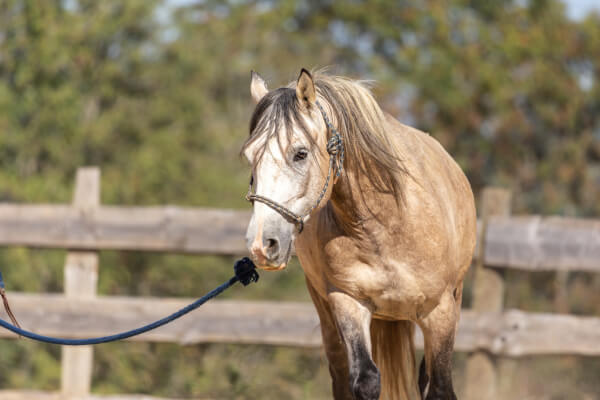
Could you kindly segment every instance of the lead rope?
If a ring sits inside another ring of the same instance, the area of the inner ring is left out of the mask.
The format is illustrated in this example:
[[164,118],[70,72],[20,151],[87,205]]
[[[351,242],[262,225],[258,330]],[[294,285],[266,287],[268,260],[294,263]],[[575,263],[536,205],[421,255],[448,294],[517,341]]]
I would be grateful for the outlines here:
[[316,201],[302,216],[295,213],[288,208],[277,202],[263,196],[252,193],[254,178],[251,174],[247,195],[246,193],[246,200],[251,202],[258,201],[270,207],[287,219],[294,223],[298,229],[298,233],[302,232],[304,225],[304,218],[312,213],[320,203],[324,197],[326,193],[331,179],[332,171],[336,169],[336,178],[340,176],[343,170],[344,154],[344,148],[341,136],[336,128],[332,124],[320,103],[317,100],[315,103],[319,109],[326,125],[332,136],[328,139],[326,148],[329,155],[329,164],[327,177],[323,187]]
[[13,324],[19,328],[21,328],[11,309],[6,295],[5,286],[1,272],[0,273],[0,296],[2,297],[4,308],[6,312],[11,320]]
[[108,336],[85,339],[70,339],[53,337],[40,335],[20,328],[13,316],[5,296],[3,283],[0,276],[0,286],[5,308],[14,324],[13,326],[0,318],[0,326],[17,334],[39,342],[72,346],[91,345],[116,341],[139,335],[169,323],[196,309],[211,299],[215,297],[239,281],[245,286],[253,282],[257,282],[259,277],[254,264],[251,260],[246,257],[237,261],[234,266],[235,275],[230,279],[194,302],[174,313],[166,317],[136,329]]

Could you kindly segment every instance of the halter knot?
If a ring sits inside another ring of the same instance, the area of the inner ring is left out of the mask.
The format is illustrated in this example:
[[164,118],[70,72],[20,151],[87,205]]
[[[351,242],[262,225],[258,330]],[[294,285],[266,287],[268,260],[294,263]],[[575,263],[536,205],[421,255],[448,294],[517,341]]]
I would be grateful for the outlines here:
[[342,146],[342,142],[341,137],[337,134],[335,134],[328,140],[327,145],[327,151],[330,155],[334,156],[338,154],[342,151],[343,147]]
[[344,147],[343,143],[342,138],[337,129],[333,125],[329,119],[325,111],[319,102],[315,100],[315,103],[319,109],[322,115],[323,119],[325,123],[332,135],[329,139],[326,146],[327,150],[330,155],[330,166],[335,166],[336,172],[336,177],[338,177],[342,174],[344,159]]

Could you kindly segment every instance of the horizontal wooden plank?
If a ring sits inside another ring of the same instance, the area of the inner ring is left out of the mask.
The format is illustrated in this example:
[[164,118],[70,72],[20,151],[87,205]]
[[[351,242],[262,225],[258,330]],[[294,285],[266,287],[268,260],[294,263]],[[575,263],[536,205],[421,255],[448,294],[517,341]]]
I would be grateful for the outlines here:
[[[234,255],[247,253],[244,236],[250,216],[249,211],[175,207],[171,206],[153,207],[106,207],[81,209],[60,205],[28,205],[0,204],[0,245],[20,245],[38,247],[82,249],[115,249]],[[489,221],[484,253],[486,265],[531,270],[582,270],[600,272],[600,220],[557,217],[503,217],[493,218]]]
[[[137,341],[176,342],[184,344],[207,342],[248,343],[303,346],[319,346],[321,342],[318,318],[311,303],[289,303],[263,302],[211,301],[190,314],[172,323],[132,339]],[[191,303],[192,299],[125,297],[115,296],[73,300],[59,294],[38,295],[17,293],[9,293],[12,309],[23,328],[46,335],[74,338],[81,338],[106,335],[132,329],[166,316]],[[0,337],[15,337],[12,333],[0,328]]]
[[600,272],[600,219],[583,219],[555,217],[526,216],[528,217],[505,217],[491,218],[488,224],[484,254],[485,264],[489,266],[508,267],[534,271],[539,270],[584,270],[596,272]]
[[511,310],[498,313],[478,313],[468,310],[463,310],[459,327],[455,348],[460,351],[473,351],[477,349],[482,349],[497,355],[516,357],[530,355],[550,355],[567,354],[587,356],[600,356],[600,317],[583,317],[568,315],[540,313],[530,313],[518,310]]
[[97,208],[79,209],[70,206],[56,205],[28,205],[0,204],[0,245],[19,245],[37,247],[83,249],[114,249],[216,254],[247,254],[244,237],[250,216],[249,212],[222,209],[186,208],[169,206],[155,207],[112,207],[102,206]]
[[67,396],[57,392],[48,392],[28,390],[0,390],[0,399],[5,400],[176,400],[174,399],[160,398],[147,395],[134,394],[128,395],[97,395],[75,396]]
[[[306,303],[240,301],[212,301],[191,314],[157,330],[133,339],[140,341],[175,342],[186,344],[206,342],[267,344],[311,347],[320,346],[321,342],[318,318],[312,304]],[[573,354],[593,356],[600,356],[600,318],[533,313],[514,310],[498,313],[476,313],[470,310],[463,310],[455,347],[456,351],[473,351],[481,349],[503,356],[518,356],[538,354]],[[111,334],[142,325],[167,315],[190,302],[184,299],[101,297],[96,299],[72,301],[61,295],[39,295],[10,293],[13,309],[24,328],[43,334],[74,338],[78,338]],[[15,337],[11,332],[0,329],[0,337]],[[422,348],[422,338],[419,332],[416,338],[417,347]]]

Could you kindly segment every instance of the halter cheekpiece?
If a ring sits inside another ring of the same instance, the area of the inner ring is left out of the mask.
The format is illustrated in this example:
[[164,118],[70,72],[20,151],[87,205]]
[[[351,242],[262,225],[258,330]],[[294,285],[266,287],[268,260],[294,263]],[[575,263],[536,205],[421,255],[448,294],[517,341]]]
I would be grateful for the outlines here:
[[268,206],[276,211],[288,220],[296,225],[298,229],[298,233],[302,232],[304,225],[304,218],[310,214],[320,203],[327,191],[332,173],[335,168],[336,174],[338,178],[343,170],[344,154],[344,148],[342,138],[337,130],[330,121],[325,111],[317,100],[315,103],[321,112],[323,119],[328,128],[331,133],[331,137],[328,140],[326,148],[329,155],[329,165],[328,174],[322,190],[317,200],[314,205],[301,215],[296,214],[288,208],[279,203],[265,197],[252,193],[254,178],[251,174],[248,191],[245,199],[251,202],[258,201]]

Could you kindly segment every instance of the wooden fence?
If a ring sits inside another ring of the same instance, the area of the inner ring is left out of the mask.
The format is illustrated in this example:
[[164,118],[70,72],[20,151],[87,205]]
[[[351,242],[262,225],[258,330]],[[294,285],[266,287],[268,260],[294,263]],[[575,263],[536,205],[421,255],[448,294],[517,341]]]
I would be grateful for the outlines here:
[[[132,328],[164,316],[188,303],[190,299],[97,296],[98,250],[109,249],[236,255],[246,253],[243,236],[249,219],[249,212],[212,209],[171,207],[110,207],[100,205],[100,170],[92,167],[78,170],[72,205],[40,205],[0,204],[0,245],[57,248],[69,249],[65,265],[65,295],[10,293],[11,304],[23,326],[38,333],[74,338],[104,335]],[[494,399],[496,390],[496,375],[492,355],[513,357],[543,354],[572,354],[600,357],[600,318],[503,310],[504,287],[499,267],[532,271],[551,270],[600,272],[600,220],[532,216],[509,217],[510,196],[506,190],[492,188],[483,191],[478,224],[478,244],[476,252],[473,308],[463,310],[455,349],[471,353],[467,365],[467,380],[478,383],[465,389],[468,399]],[[207,304],[192,317],[184,318],[157,330],[130,340],[180,343],[185,344],[210,342],[254,343],[313,347],[321,345],[317,316],[311,303],[240,302],[216,300]],[[5,400],[46,399],[140,400],[154,398],[142,395],[98,396],[90,394],[93,351],[91,347],[62,348],[62,387],[59,393],[0,390],[0,398]],[[0,337],[15,338],[10,332],[0,329]],[[417,334],[417,343],[422,348],[422,338]]]

